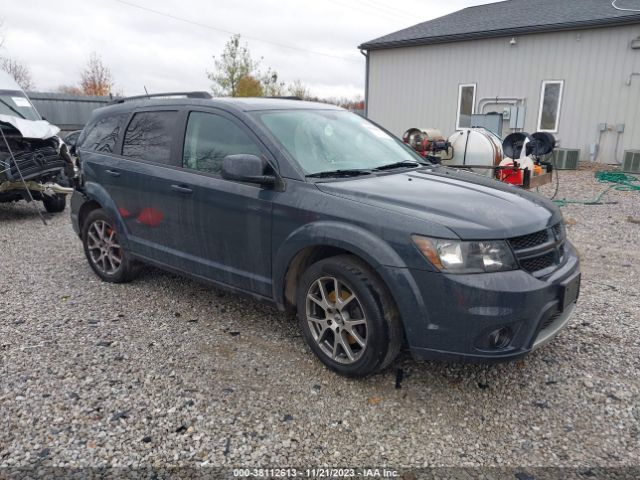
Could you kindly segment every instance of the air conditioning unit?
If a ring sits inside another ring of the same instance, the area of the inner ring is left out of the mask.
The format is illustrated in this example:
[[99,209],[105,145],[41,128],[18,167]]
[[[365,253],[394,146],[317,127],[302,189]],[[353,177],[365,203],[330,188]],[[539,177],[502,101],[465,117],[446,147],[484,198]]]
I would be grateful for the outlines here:
[[553,151],[552,158],[552,162],[556,169],[561,170],[576,170],[578,166],[578,163],[580,155],[580,150],[576,149],[569,149],[557,148]]
[[624,156],[622,168],[623,172],[634,173],[640,173],[640,150],[628,150],[624,152]]

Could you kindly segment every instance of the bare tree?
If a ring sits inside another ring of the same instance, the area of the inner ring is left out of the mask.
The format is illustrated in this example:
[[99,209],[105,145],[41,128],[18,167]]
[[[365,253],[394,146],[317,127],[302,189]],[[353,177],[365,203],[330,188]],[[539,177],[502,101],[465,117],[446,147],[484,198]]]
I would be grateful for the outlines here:
[[78,86],[74,85],[61,85],[55,90],[59,93],[62,93],[72,95],[84,95],[83,89]]
[[289,85],[287,89],[289,94],[304,100],[311,98],[311,93],[309,88],[300,79],[296,79],[293,83]]
[[112,75],[110,69],[102,63],[102,58],[96,52],[92,52],[85,68],[82,72],[80,86],[85,95],[98,96],[105,96],[109,95],[114,84]]
[[33,90],[35,86],[32,80],[30,70],[28,66],[15,59],[8,57],[0,57],[0,68],[12,76],[24,91]]

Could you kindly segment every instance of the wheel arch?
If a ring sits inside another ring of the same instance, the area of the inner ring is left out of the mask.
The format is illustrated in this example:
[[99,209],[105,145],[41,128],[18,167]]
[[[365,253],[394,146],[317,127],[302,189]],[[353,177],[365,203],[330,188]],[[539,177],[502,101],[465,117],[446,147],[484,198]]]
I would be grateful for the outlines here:
[[274,298],[279,308],[290,311],[295,308],[295,300],[297,284],[304,271],[312,264],[325,258],[342,254],[350,254],[364,262],[376,272],[393,297],[392,289],[388,284],[388,280],[379,272],[379,267],[386,265],[400,267],[406,266],[403,261],[387,242],[368,231],[356,226],[337,222],[320,222],[302,227],[290,235],[280,248],[274,262]]

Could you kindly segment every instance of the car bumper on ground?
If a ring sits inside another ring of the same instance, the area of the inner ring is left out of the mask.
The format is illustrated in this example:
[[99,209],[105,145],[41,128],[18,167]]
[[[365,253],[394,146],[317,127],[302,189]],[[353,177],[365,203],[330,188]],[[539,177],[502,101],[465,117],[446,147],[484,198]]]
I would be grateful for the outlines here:
[[441,273],[409,269],[392,269],[391,275],[405,285],[395,297],[403,321],[408,342],[413,355],[420,358],[487,362],[511,360],[520,357],[552,340],[567,324],[575,307],[580,283],[579,260],[573,247],[567,242],[563,264],[546,278],[539,279],[522,270],[486,274],[464,275],[446,275]]

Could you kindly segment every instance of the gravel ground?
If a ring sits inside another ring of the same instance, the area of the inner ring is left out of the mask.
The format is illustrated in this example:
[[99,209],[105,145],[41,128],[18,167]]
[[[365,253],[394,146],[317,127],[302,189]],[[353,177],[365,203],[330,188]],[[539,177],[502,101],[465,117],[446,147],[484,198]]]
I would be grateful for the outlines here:
[[[640,455],[640,233],[640,193],[611,191],[603,200],[618,203],[592,206],[574,205],[563,208],[570,237],[582,255],[582,295],[572,323],[552,343],[518,362],[491,366],[417,362],[405,354],[387,371],[367,380],[343,379],[324,368],[305,346],[292,319],[268,306],[151,268],[131,285],[112,285],[100,282],[89,268],[66,213],[51,218],[49,227],[42,226],[33,204],[0,205],[0,467],[42,466],[319,466],[391,465],[396,466],[638,466]],[[560,198],[591,200],[607,186],[597,183],[589,169],[576,172],[561,172]],[[395,386],[399,368],[404,373],[399,389]]]

